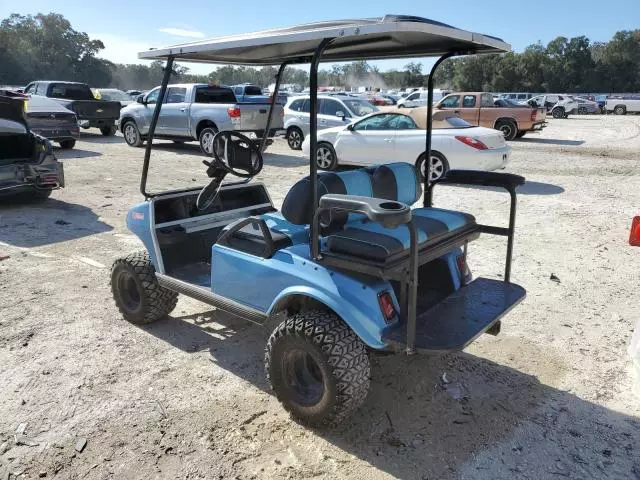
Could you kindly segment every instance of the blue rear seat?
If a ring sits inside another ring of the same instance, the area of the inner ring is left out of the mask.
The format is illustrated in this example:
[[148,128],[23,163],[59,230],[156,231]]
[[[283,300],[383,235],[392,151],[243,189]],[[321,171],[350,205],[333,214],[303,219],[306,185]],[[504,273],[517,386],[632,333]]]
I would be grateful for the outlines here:
[[[352,213],[348,215],[333,216],[331,226],[326,230],[323,244],[329,252],[345,254],[379,262],[385,262],[405,254],[409,247],[409,236],[408,227],[404,226],[390,229],[368,220],[362,215]],[[394,163],[370,168],[337,173],[327,172],[319,174],[318,183],[318,197],[328,193],[366,196],[398,201],[411,205],[421,197],[422,191],[415,168],[407,163]],[[418,231],[419,245],[421,249],[451,237],[476,228],[475,217],[461,212],[432,208],[417,208],[412,210],[414,221]],[[311,221],[309,199],[310,182],[307,176],[295,184],[290,190],[284,200],[281,213],[286,220],[296,225],[308,225]]]

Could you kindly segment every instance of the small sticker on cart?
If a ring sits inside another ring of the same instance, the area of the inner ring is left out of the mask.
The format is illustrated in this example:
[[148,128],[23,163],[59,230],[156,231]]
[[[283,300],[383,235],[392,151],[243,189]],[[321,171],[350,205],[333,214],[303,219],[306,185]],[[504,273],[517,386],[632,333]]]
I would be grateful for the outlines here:
[[132,219],[135,220],[144,220],[145,216],[143,212],[133,212],[132,215]]

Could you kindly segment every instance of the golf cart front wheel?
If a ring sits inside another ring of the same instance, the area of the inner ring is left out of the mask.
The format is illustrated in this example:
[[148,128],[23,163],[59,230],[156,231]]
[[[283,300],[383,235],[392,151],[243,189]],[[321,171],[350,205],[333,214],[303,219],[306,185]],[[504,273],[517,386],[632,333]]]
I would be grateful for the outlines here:
[[177,302],[178,294],[162,287],[158,284],[153,265],[147,252],[136,252],[125,257],[117,259],[112,266],[111,279],[111,288],[116,305],[126,320],[135,324],[148,324],[165,317],[175,308]]
[[308,311],[291,316],[277,327],[270,336],[265,352],[265,368],[268,379],[278,399],[289,413],[300,422],[310,426],[334,426],[342,422],[362,405],[368,393],[370,384],[370,364],[364,345],[351,329],[332,312]]

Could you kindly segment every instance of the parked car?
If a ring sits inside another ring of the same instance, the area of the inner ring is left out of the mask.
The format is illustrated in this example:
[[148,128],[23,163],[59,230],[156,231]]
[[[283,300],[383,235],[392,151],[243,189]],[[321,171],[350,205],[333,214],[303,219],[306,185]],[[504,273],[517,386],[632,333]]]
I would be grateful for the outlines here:
[[[354,120],[378,111],[376,107],[364,99],[343,95],[324,95],[318,95],[318,130],[347,124]],[[291,98],[284,108],[284,126],[289,147],[295,150],[299,150],[310,129],[309,118],[310,101],[308,95]]]
[[496,106],[492,93],[476,92],[456,92],[448,95],[435,105],[436,109],[450,112],[458,115],[472,125],[493,128],[502,132],[506,140],[512,140],[523,136],[528,132],[540,130],[546,126],[546,111],[542,108],[533,108],[527,105],[523,105],[504,107]]
[[123,91],[118,89],[98,88],[96,91],[100,99],[105,100],[112,101],[116,101],[120,102],[122,108],[136,101],[130,95]]
[[360,96],[363,99],[376,106],[387,106],[394,105],[394,102],[390,99],[382,95],[377,93],[375,94],[371,94],[367,93]]
[[588,99],[583,97],[575,96],[568,96],[572,98],[578,103],[578,108],[577,113],[582,115],[587,114],[595,114],[600,113],[600,108],[597,102]]
[[95,127],[99,128],[102,134],[106,136],[114,135],[116,128],[116,124],[121,106],[119,102],[114,102],[95,99],[90,87],[86,84],[74,82],[54,81],[35,81],[26,86],[25,91],[31,97],[47,97],[53,99],[64,107],[74,112],[77,116],[79,125],[86,128]]
[[[428,92],[425,90],[419,90],[411,93],[397,102],[398,108],[411,107],[415,107],[427,105],[428,99]],[[448,93],[438,89],[434,89],[433,94],[433,102],[436,103],[439,101]]]
[[[233,130],[241,132],[253,133],[259,138],[264,137],[270,104],[268,100],[261,102],[239,103],[232,89],[228,87],[203,84],[174,84],[168,86],[155,133],[155,138],[171,139],[177,142],[198,141],[203,152],[208,155],[212,155],[212,139],[219,130]],[[156,87],[143,96],[138,97],[137,102],[122,109],[120,113],[119,126],[128,145],[138,147],[142,145],[148,132],[155,105],[161,88]],[[270,129],[269,138],[282,129],[282,106],[276,106]]]
[[615,113],[617,115],[624,115],[628,113],[640,113],[640,94],[610,94],[606,101],[606,111]]
[[[427,107],[410,110],[396,109],[373,114],[344,126],[331,128],[318,132],[317,164],[320,169],[333,170],[339,165],[370,165],[383,164],[391,159],[418,165],[423,176],[425,172],[425,138]],[[464,120],[447,111],[440,111],[433,114],[432,148],[429,171],[432,179],[441,178],[449,169],[492,170],[504,167],[508,163],[510,150],[501,132],[486,127],[474,127]],[[309,154],[310,147],[308,138],[303,144],[303,153]]]
[[542,94],[521,103],[540,108],[541,107],[546,109],[547,113],[551,113],[554,118],[568,118],[569,115],[577,113],[578,107],[578,102],[571,98],[565,95],[551,94]]
[[518,92],[514,93],[510,92],[508,93],[501,93],[497,96],[502,99],[513,100],[511,101],[520,102],[527,101],[536,95],[532,93]]
[[0,95],[0,196],[7,196],[17,194],[25,194],[34,199],[44,199],[48,197],[52,190],[64,187],[64,178],[63,165],[56,160],[51,142],[45,138],[32,132],[24,115],[24,98]]
[[26,119],[30,129],[34,133],[42,136],[52,141],[59,143],[60,147],[64,149],[72,149],[80,135],[78,121],[75,113],[49,98],[33,96],[26,102],[25,113]]

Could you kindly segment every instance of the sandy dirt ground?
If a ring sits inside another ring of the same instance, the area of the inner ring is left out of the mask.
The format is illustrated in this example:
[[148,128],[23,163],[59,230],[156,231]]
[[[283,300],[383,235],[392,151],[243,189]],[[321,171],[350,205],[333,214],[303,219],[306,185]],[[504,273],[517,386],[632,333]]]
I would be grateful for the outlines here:
[[[74,151],[56,151],[63,161],[68,186],[40,205],[0,205],[0,257],[9,256],[0,262],[0,480],[17,478],[104,479],[394,479],[640,479],[640,399],[632,394],[631,362],[626,351],[638,314],[640,249],[627,245],[631,217],[640,211],[640,116],[573,116],[566,120],[551,120],[545,132],[513,142],[512,160],[506,170],[526,176],[528,183],[520,189],[512,280],[527,288],[527,299],[506,317],[499,337],[482,336],[463,353],[432,357],[378,356],[372,357],[372,388],[364,407],[339,429],[312,431],[293,422],[270,392],[263,370],[264,345],[277,320],[263,328],[215,311],[183,296],[171,317],[141,329],[122,320],[112,300],[109,285],[109,268],[114,259],[140,247],[137,239],[124,228],[126,210],[141,199],[138,180],[144,151],[128,147],[120,136],[105,139],[95,130],[84,131]],[[160,142],[150,176],[153,189],[201,184],[205,177],[197,146]],[[482,222],[506,224],[509,198],[498,191],[441,187],[435,195],[435,205],[470,211]],[[280,141],[269,149],[261,176],[279,207],[288,187],[306,173],[306,161]],[[470,246],[470,264],[475,275],[498,277],[502,274],[505,240],[484,236]]]

